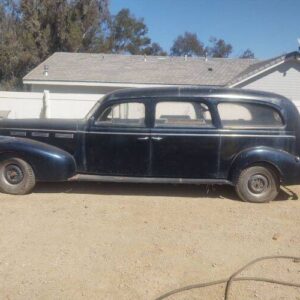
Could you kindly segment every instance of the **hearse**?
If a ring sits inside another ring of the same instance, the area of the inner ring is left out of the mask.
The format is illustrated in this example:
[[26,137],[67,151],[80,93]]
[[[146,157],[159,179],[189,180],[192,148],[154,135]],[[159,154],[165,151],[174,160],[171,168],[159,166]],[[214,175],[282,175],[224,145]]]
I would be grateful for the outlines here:
[[253,202],[266,202],[275,199],[279,192],[280,184],[290,185],[300,183],[300,141],[299,114],[294,104],[289,100],[279,95],[263,92],[236,89],[188,87],[131,89],[114,92],[99,100],[83,120],[39,119],[0,120],[0,188],[2,192],[13,194],[25,194],[30,192],[38,181],[68,181],[81,180],[111,182],[160,183],[187,184],[229,184],[234,186],[241,200]]

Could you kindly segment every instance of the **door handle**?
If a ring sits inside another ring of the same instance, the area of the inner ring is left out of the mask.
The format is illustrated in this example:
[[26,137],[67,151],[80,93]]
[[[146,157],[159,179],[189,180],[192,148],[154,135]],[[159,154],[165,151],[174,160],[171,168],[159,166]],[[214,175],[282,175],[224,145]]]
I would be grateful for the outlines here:
[[139,137],[141,138],[137,138],[137,140],[142,141],[150,140],[149,139],[149,137]]
[[160,141],[164,139],[161,137],[150,137],[153,139],[151,140]]

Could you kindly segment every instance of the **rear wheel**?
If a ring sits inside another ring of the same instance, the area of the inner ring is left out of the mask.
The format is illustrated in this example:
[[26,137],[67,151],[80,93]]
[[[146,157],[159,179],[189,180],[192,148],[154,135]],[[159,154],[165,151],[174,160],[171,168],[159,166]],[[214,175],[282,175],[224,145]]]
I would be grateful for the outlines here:
[[243,201],[251,202],[260,203],[268,202],[273,200],[277,197],[280,188],[279,179],[277,175],[272,168],[265,166],[256,165],[258,166],[252,166],[243,170],[239,175],[236,184],[235,188],[238,195]]
[[11,158],[0,162],[0,190],[5,193],[17,195],[23,195],[29,193],[34,187],[36,182],[34,173],[31,167],[28,163],[21,159],[17,158]]

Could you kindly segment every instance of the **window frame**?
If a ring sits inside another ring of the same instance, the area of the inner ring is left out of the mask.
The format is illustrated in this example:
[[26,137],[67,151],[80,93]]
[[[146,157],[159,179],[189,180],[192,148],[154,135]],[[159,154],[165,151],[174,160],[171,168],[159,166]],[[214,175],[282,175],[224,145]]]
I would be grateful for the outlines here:
[[[215,112],[214,108],[211,102],[208,98],[196,97],[169,97],[163,98],[165,97],[156,98],[153,104],[152,125],[153,129],[166,130],[170,130],[174,129],[179,130],[203,130],[216,129],[217,127],[216,125],[218,122]],[[206,105],[209,111],[211,118],[211,125],[205,126],[171,126],[157,126],[156,123],[156,112],[157,106],[159,103],[163,103],[165,102],[172,102],[185,103],[189,103],[193,105],[193,103],[198,104],[202,104]]]
[[[281,130],[286,128],[286,121],[283,113],[281,108],[279,106],[263,101],[255,100],[231,99],[227,101],[225,100],[218,100],[215,105],[217,114],[218,114],[220,124],[220,128],[224,129],[225,130]],[[234,127],[228,126],[224,127],[223,125],[223,121],[219,110],[219,105],[224,103],[227,104],[241,105],[246,104],[255,105],[265,107],[277,112],[282,122],[281,126],[239,126]]]
[[[101,105],[93,117],[93,125],[97,127],[101,127],[108,128],[108,127],[115,128],[122,128],[143,129],[149,127],[148,125],[147,114],[147,104],[143,101],[139,99],[118,99],[118,101],[108,102],[103,105]],[[105,122],[98,121],[99,118],[110,108],[114,106],[125,104],[129,104],[130,103],[135,103],[142,104],[144,107],[144,121],[143,125],[134,125],[134,126],[127,124],[116,124]]]

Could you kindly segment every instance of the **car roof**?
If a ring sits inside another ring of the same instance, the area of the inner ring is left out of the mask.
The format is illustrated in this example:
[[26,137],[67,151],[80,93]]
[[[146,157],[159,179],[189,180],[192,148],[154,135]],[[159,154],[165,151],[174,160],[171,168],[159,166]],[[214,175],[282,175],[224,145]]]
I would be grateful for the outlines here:
[[[154,98],[158,98],[162,99],[169,98],[194,98],[196,99],[200,97],[205,98],[211,98],[217,101],[228,102],[236,101],[241,102],[251,102],[252,100],[257,103],[262,103],[273,106],[275,105],[280,112],[285,121],[286,126],[286,130],[295,130],[297,128],[300,134],[300,121],[298,109],[292,101],[278,94],[268,92],[252,90],[232,88],[210,87],[189,86],[187,87],[183,86],[181,87],[170,87],[140,88],[119,90],[106,95],[98,103],[98,107],[103,104],[107,105],[107,104],[122,100],[131,99],[150,101]],[[89,115],[91,115],[94,111],[93,109]]]
[[279,106],[288,106],[293,105],[291,101],[284,97],[280,95],[274,93],[259,91],[252,90],[231,88],[205,87],[192,87],[174,87],[146,88],[124,89],[113,92],[109,94],[102,98],[101,102],[114,101],[122,99],[141,99],[157,97],[163,98],[172,97],[202,97],[221,98],[223,101],[235,99],[238,99],[242,101],[247,100],[257,100],[264,101],[270,104],[270,102]]

